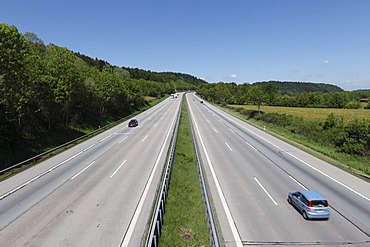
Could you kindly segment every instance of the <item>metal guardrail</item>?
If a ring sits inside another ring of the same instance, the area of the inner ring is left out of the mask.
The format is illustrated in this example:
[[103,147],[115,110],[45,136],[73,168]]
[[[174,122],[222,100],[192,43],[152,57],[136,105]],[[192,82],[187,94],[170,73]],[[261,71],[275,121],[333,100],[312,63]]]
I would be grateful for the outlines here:
[[208,195],[207,189],[203,173],[202,163],[198,152],[197,142],[195,136],[193,125],[189,114],[189,119],[192,136],[193,143],[196,160],[197,163],[198,173],[199,178],[201,187],[203,203],[204,203],[204,210],[205,210],[208,229],[210,236],[210,246],[213,247],[219,247],[220,245],[219,239],[216,227],[212,210],[210,202]]
[[145,246],[148,247],[158,247],[159,239],[161,235],[161,231],[163,223],[163,218],[165,210],[165,205],[167,197],[169,185],[171,168],[172,168],[173,159],[176,143],[179,124],[180,120],[181,112],[181,106],[177,118],[174,133],[171,144],[170,148],[170,152],[168,153],[167,162],[158,198],[156,204],[154,213],[151,222],[149,229],[149,234],[148,234]]
[[111,128],[131,118],[134,115],[129,115],[131,116],[127,116],[109,124],[91,132],[82,136],[65,143],[35,156],[11,166],[6,168],[2,170],[0,170],[0,175],[6,172],[11,170],[22,166],[23,165],[28,164],[32,162],[36,162],[36,161],[44,156],[53,152],[59,149],[67,146],[71,144],[97,134],[98,133]]
[[23,161],[12,166],[6,168],[2,170],[0,170],[0,175],[6,172],[11,170],[22,166],[23,165],[28,164],[32,162],[35,162],[44,156],[53,152],[59,149],[67,146],[71,144],[89,137],[94,135],[104,130],[111,128],[111,127],[116,125],[121,122],[125,121],[129,118],[126,117],[121,119],[107,125],[82,136],[65,143],[49,150],[40,154]]
[[[161,234],[161,230],[163,223],[163,219],[165,211],[165,207],[169,185],[171,168],[172,167],[174,152],[176,144],[178,129],[181,112],[181,107],[178,116],[177,121],[171,145],[169,154],[167,159],[167,163],[160,190],[157,200],[153,216],[151,222],[145,246],[148,247],[158,247],[159,241]],[[193,126],[189,114],[190,124],[195,155],[197,164],[198,172],[201,188],[202,197],[204,205],[204,209],[206,213],[206,217],[208,229],[210,234],[210,247],[219,247],[220,245],[219,240],[211,207],[202,168],[201,161],[198,154],[198,148],[196,142]]]

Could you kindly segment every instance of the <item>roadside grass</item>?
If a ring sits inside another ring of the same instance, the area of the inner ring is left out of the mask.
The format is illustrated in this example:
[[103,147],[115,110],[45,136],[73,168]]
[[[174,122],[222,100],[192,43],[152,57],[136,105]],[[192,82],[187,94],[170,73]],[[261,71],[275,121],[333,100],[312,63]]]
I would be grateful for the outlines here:
[[[225,111],[253,125],[254,126],[264,130],[269,133],[323,160],[344,170],[369,182],[370,182],[369,176],[364,176],[364,174],[370,175],[370,163],[368,158],[345,154],[337,151],[332,147],[325,145],[321,145],[317,142],[311,141],[301,135],[293,133],[289,130],[278,126],[253,119],[246,119],[246,116],[230,109],[221,108]],[[270,107],[264,106],[260,109],[265,112],[285,114],[284,112],[274,111],[275,107]],[[296,113],[288,114],[290,115],[305,117],[298,112],[305,112],[303,108],[297,108]],[[349,119],[349,114],[347,114],[347,120],[351,121],[354,119]],[[254,108],[246,108],[249,109],[258,109],[255,105]],[[350,109],[341,109],[345,111]],[[305,118],[311,120],[314,118]]]
[[[363,109],[365,108],[357,109],[344,109],[322,108],[309,108],[289,107],[267,106],[261,106],[261,111],[268,113],[273,113],[290,115],[294,116],[301,117],[308,120],[325,120],[329,114],[333,113],[337,117],[343,118],[343,121],[347,123],[352,121],[355,119],[363,119],[370,120],[370,109]],[[237,108],[242,108],[250,110],[258,110],[258,107],[255,105],[229,105],[230,107]]]
[[162,229],[162,234],[160,239],[159,246],[177,247],[188,246],[209,246],[209,236],[201,193],[200,185],[199,181],[191,135],[185,96],[182,103],[182,109],[178,134],[171,173],[170,183],[166,205],[166,211],[164,215],[164,223]]

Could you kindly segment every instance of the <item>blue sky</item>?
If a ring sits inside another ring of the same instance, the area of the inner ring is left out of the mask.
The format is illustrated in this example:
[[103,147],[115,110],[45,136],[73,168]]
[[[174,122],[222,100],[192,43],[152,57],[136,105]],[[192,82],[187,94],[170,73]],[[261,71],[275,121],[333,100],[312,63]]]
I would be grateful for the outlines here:
[[222,82],[250,83],[269,80],[319,82],[334,84],[346,90],[370,89],[370,1],[366,0],[241,0],[237,1],[181,0],[65,0],[61,1],[39,0],[32,1],[24,0],[9,1],[1,0],[0,22],[16,26],[21,33],[33,32],[47,44],[52,43],[89,56],[93,58],[97,57],[117,66],[135,67],[155,71],[170,71],[190,74],[210,82]]

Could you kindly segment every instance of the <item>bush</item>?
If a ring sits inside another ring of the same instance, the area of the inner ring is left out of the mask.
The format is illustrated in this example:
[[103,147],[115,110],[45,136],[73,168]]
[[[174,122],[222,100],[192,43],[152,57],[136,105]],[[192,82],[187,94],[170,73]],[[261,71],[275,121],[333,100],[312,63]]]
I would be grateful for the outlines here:
[[347,126],[345,128],[346,134],[347,134],[342,146],[341,145],[341,150],[344,152],[349,154],[353,154],[362,156],[366,156],[370,155],[369,145],[370,141],[370,125],[368,121],[364,120],[357,120],[357,119],[351,123]]
[[308,139],[321,144],[322,145],[328,145],[338,149],[338,151],[343,153],[365,157],[370,156],[370,123],[366,120],[356,120],[347,125],[344,123],[343,118],[337,117],[331,113],[324,122],[314,121],[307,121],[300,117],[292,116],[284,114],[270,113],[260,113],[255,110],[248,110],[241,108],[235,109],[242,114],[246,115],[248,119],[252,118],[287,129],[292,133],[303,136]]
[[367,151],[366,150],[365,146],[363,144],[352,138],[347,138],[341,147],[341,151],[348,154],[355,155],[366,156]]
[[321,139],[323,134],[323,131],[319,122],[315,121],[303,121],[303,119],[298,120],[300,121],[295,121],[295,125],[297,126],[297,133],[301,135],[305,136],[311,139],[316,141]]
[[256,118],[257,119],[260,114],[259,112],[255,110],[251,110],[243,109],[240,113],[247,116],[247,119],[254,118]]
[[349,102],[346,106],[345,104],[344,108],[351,109],[360,109],[361,107],[361,103],[360,103],[357,101],[351,101],[353,102]]
[[[240,112],[244,110],[244,108],[242,107],[236,107],[238,108],[233,108],[236,112]],[[229,107],[226,108],[231,109]]]
[[296,121],[302,121],[302,119],[300,118],[291,116],[284,114],[283,115],[275,113],[269,113],[267,114],[261,114],[261,116],[259,118],[260,120],[265,122],[268,123],[274,124],[282,127],[286,127],[292,125]]
[[322,132],[324,134],[321,136],[321,140],[325,143],[331,145],[335,147],[341,147],[345,141],[347,135],[345,129],[343,128],[336,127],[328,129],[327,129]]

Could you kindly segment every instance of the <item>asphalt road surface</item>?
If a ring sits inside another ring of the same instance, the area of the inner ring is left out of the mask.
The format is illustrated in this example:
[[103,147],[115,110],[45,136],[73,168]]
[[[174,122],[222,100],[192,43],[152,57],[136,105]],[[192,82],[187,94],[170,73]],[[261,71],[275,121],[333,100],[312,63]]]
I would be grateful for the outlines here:
[[137,116],[140,126],[133,128],[128,128],[128,121],[121,124],[27,170],[0,183],[0,246],[38,246],[140,246],[163,168],[175,124],[176,117],[180,108],[182,95],[176,99],[169,98],[151,109]]
[[[209,186],[225,243],[229,246],[370,246],[370,184],[308,154],[288,144],[225,113],[198,98],[194,95],[188,94],[187,98],[199,148]],[[315,190],[327,197],[330,205],[331,216],[329,220],[304,220],[301,214],[293,207],[287,203],[288,192],[303,189]]]

